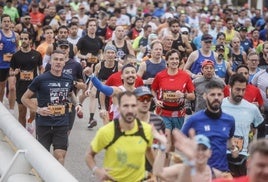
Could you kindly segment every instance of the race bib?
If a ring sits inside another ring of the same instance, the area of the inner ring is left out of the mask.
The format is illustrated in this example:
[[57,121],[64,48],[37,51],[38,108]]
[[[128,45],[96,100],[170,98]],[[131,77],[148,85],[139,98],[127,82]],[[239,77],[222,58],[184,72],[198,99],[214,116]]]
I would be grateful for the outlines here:
[[173,91],[163,91],[162,93],[162,97],[164,102],[178,102],[178,99],[175,92]]
[[98,61],[97,57],[93,57],[92,55],[92,57],[87,59],[87,62],[90,63],[97,63]]
[[34,76],[34,75],[33,71],[27,71],[21,70],[20,73],[20,80],[25,80],[30,81],[28,80],[33,80]]
[[3,54],[3,61],[8,62],[10,62],[13,55],[9,53],[5,54]]
[[48,105],[48,107],[51,112],[51,116],[60,116],[65,114],[65,105],[51,104],[52,105]]
[[232,141],[233,139],[233,143],[234,143],[236,147],[238,147],[239,152],[242,151],[243,147],[244,140],[242,136],[233,136]]

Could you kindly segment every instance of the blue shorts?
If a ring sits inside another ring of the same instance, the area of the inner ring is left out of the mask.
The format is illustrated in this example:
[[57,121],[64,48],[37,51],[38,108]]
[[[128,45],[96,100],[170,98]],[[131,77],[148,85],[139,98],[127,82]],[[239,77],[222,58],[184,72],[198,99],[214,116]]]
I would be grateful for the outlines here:
[[166,129],[172,130],[176,128],[180,130],[182,127],[184,123],[184,117],[171,117],[161,116],[165,124]]

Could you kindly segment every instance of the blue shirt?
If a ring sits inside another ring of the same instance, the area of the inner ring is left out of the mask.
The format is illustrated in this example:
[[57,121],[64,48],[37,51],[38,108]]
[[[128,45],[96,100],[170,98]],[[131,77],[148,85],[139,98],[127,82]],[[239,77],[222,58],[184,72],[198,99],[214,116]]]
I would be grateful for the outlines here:
[[212,167],[217,169],[221,171],[229,171],[227,157],[226,153],[227,151],[227,142],[234,134],[235,129],[235,125],[234,118],[230,115],[223,113],[221,115],[219,119],[215,119],[211,118],[206,114],[204,110],[202,110],[197,112],[188,118],[184,125],[183,124],[182,131],[183,133],[188,136],[189,131],[192,127],[194,129],[197,135],[202,134],[206,136],[210,139],[212,154],[209,160],[208,159],[208,164]]
[[[28,87],[32,92],[36,93],[38,103],[38,107],[47,107],[48,105],[57,104],[68,106],[67,105],[69,102],[69,93],[72,91],[73,87],[73,79],[71,75],[64,74],[64,73],[59,77],[52,75],[50,71],[42,74],[36,77]],[[42,116],[38,114],[36,116],[36,122],[37,126],[65,126],[69,125],[69,113],[68,108],[65,108],[65,114],[56,116]]]
[[10,62],[6,61],[3,60],[4,53],[5,54],[9,53],[14,54],[16,51],[16,37],[14,32],[12,30],[12,36],[10,37],[5,36],[3,32],[2,31],[1,29],[0,32],[0,43],[4,43],[2,44],[4,45],[2,50],[0,50],[0,69],[5,69],[10,68]]
[[202,63],[205,59],[207,59],[213,61],[215,65],[216,60],[214,54],[213,50],[212,52],[211,50],[211,55],[207,57],[208,56],[203,56],[200,50],[198,50],[198,58],[195,60],[191,66],[190,71],[194,74],[196,74],[201,73]]

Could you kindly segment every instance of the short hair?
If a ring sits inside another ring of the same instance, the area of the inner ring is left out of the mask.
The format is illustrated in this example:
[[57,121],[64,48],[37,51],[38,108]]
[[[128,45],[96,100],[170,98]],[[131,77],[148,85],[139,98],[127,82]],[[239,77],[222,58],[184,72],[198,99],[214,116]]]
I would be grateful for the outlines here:
[[122,69],[122,74],[126,68],[130,67],[135,69],[136,71],[136,67],[134,65],[130,64],[127,64],[123,66]]
[[131,64],[129,62],[130,59],[136,59],[136,57],[134,55],[130,54],[126,54],[124,58],[124,62],[122,63],[127,63],[123,65]]
[[163,46],[163,45],[161,41],[157,39],[157,40],[152,41],[150,45],[151,50],[154,46],[154,45],[158,43],[161,44],[162,48]]
[[268,140],[264,138],[263,138],[252,142],[249,146],[249,155],[252,156],[253,154],[258,152],[265,155],[268,155]]
[[238,66],[235,70],[236,73],[240,68],[244,68],[248,70],[249,72],[249,69],[247,65],[243,64],[242,64]]
[[152,26],[148,24],[143,27],[144,31],[146,31],[150,28],[152,28]]
[[179,57],[180,60],[181,55],[179,51],[175,49],[172,49],[168,51],[165,56],[166,60],[168,60],[170,56],[174,53],[177,53]]
[[136,99],[137,97],[133,92],[129,91],[124,91],[126,92],[122,92],[118,94],[118,98],[117,96],[119,106],[120,106],[122,101],[122,97],[126,95],[127,96],[129,97],[134,96]]
[[247,56],[247,59],[249,59],[249,57],[255,55],[259,58],[259,54],[255,51],[251,50],[251,52],[250,50]]
[[20,34],[20,35],[24,34],[28,35],[29,40],[33,41],[32,40],[32,34],[30,32],[26,31],[22,31]]
[[59,26],[60,27],[56,30],[59,31],[61,29],[66,29],[68,31],[69,30],[67,26],[63,25]]
[[11,22],[11,18],[10,15],[6,14],[3,14],[1,17],[1,23],[3,20],[3,18],[8,17],[9,17],[9,18]]
[[52,27],[48,25],[43,27],[43,32],[47,31],[48,30],[52,30],[54,32]]
[[78,26],[78,23],[72,22],[70,22],[68,26],[69,26],[70,29],[72,26]]
[[179,20],[175,18],[171,19],[168,23],[169,27],[170,27],[174,24],[176,23],[179,24]]
[[95,18],[89,18],[86,24],[87,28],[89,26],[87,25],[91,22],[95,22],[97,26],[97,19]]
[[219,89],[223,90],[224,88],[223,84],[222,84],[218,81],[217,81],[212,80],[208,82],[205,86],[205,91],[203,92],[207,93],[210,91],[208,90],[215,89]]
[[217,39],[221,36],[224,36],[224,39],[226,37],[225,33],[221,32],[220,31],[217,35],[216,39]]
[[234,74],[230,77],[229,83],[230,87],[233,87],[235,83],[235,82],[246,83],[248,82],[246,78],[241,74],[236,73]]

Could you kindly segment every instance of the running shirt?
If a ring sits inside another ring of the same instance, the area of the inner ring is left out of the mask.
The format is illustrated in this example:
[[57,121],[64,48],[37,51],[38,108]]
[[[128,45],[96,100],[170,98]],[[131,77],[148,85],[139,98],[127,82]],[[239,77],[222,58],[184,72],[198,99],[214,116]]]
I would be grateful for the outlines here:
[[223,79],[225,78],[227,73],[227,69],[226,62],[224,61],[220,62],[222,63],[215,62],[214,66],[215,70],[215,74],[219,77]]
[[[244,96],[243,98],[249,102],[251,103],[256,102],[257,102],[259,106],[263,106],[264,102],[259,89],[255,86],[250,84],[247,84]],[[228,85],[226,85],[224,89],[224,97],[228,97],[230,94],[230,86]]]
[[0,44],[1,42],[3,44],[3,48],[1,52],[0,50],[0,69],[5,69],[10,68],[10,64],[11,58],[10,56],[5,56],[8,54],[14,54],[16,51],[16,37],[14,32],[12,30],[12,34],[11,37],[9,37],[5,36],[1,29],[0,32]]
[[32,92],[36,93],[38,102],[38,107],[49,107],[53,111],[51,116],[42,116],[38,114],[36,116],[36,126],[65,126],[69,125],[69,102],[68,97],[69,99],[69,94],[73,88],[73,81],[72,76],[63,73],[60,77],[55,76],[50,73],[52,72],[46,72],[36,77],[28,87]]
[[[103,167],[111,169],[109,173],[116,181],[121,182],[133,182],[142,181],[145,176],[145,153],[147,148],[151,147],[153,139],[151,126],[148,123],[142,122],[142,127],[146,138],[149,142],[148,143],[140,136],[132,136],[137,132],[139,128],[136,119],[134,122],[134,126],[131,130],[125,131],[123,136],[122,136],[105,151],[104,162]],[[97,132],[96,136],[91,143],[91,147],[94,152],[98,153],[102,150],[113,140],[115,132],[114,128],[115,126],[115,122],[111,122],[106,125],[100,128]]]
[[156,109],[156,113],[161,116],[172,117],[184,117],[185,113],[184,104],[184,99],[179,99],[175,98],[175,93],[176,91],[180,91],[184,93],[190,93],[194,92],[194,86],[190,77],[185,71],[179,70],[177,74],[175,75],[170,75],[167,73],[167,69],[165,69],[157,74],[151,86],[152,90],[156,92],[158,100],[164,101],[163,102],[164,108],[157,107]]
[[162,59],[160,63],[154,64],[156,63],[153,63],[149,60],[146,61],[146,70],[143,75],[142,78],[143,79],[145,80],[149,78],[154,78],[156,75],[158,73],[166,68],[166,61]]
[[199,48],[198,53],[198,57],[191,66],[190,71],[194,74],[196,74],[201,73],[202,63],[203,61],[207,59],[208,60],[210,60],[214,62],[214,64],[216,63],[216,59],[215,58],[214,53],[212,50],[210,56],[206,56],[202,55],[201,51],[200,50]]
[[125,39],[124,44],[122,47],[118,47],[115,43],[114,39],[112,42],[112,43],[116,48],[117,50],[116,57],[120,59],[124,59],[125,55],[129,54],[128,45],[127,47],[127,42]]
[[186,135],[187,135],[188,137],[189,131],[192,127],[195,131],[196,135],[201,134],[207,136],[210,140],[212,154],[208,161],[208,164],[212,167],[221,171],[229,171],[226,152],[227,150],[227,141],[231,138],[233,137],[235,129],[235,123],[234,118],[230,115],[223,112],[221,113],[220,117],[216,119],[209,117],[205,110],[201,110],[190,116],[184,124],[182,128],[182,132]]
[[252,122],[255,128],[263,122],[263,118],[257,106],[251,103],[250,103],[244,99],[238,104],[232,104],[229,100],[229,98],[224,98],[222,104],[222,111],[234,117],[235,121],[235,131],[234,136],[240,140],[241,146],[241,150],[240,154],[247,156],[249,140],[249,139],[250,126]]
[[115,61],[114,66],[111,68],[107,68],[106,69],[105,64],[103,60],[101,63],[101,65],[98,75],[99,80],[104,81],[106,81],[109,77],[111,75],[116,72],[118,72],[118,61]]

